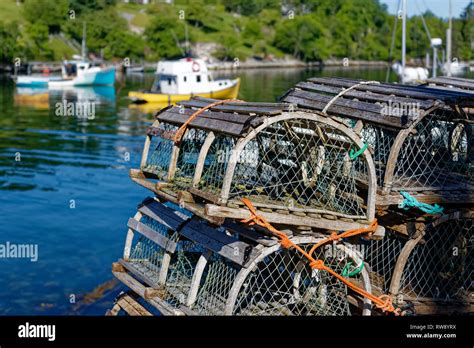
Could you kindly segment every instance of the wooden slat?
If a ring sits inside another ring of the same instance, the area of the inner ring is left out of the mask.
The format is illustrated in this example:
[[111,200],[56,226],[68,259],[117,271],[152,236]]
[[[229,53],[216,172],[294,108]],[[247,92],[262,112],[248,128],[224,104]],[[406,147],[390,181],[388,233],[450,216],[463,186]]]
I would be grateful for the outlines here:
[[474,80],[467,79],[461,78],[457,78],[453,77],[449,78],[445,77],[437,77],[439,78],[435,78],[429,79],[428,78],[427,83],[431,83],[445,85],[449,85],[454,87],[465,88],[469,90],[474,90]]
[[[343,95],[344,98],[356,98],[363,101],[375,102],[392,103],[419,103],[421,109],[428,109],[432,107],[434,103],[432,101],[422,100],[404,97],[390,96],[383,94],[376,93],[370,92],[364,92],[355,90],[351,90]],[[329,93],[335,95],[339,94],[344,88],[323,85],[307,82],[301,82],[296,85],[296,88],[300,88],[304,90],[323,93]]]
[[253,246],[241,241],[239,241],[200,222],[195,220],[192,220],[184,226],[180,233],[181,235],[234,262],[244,267],[256,257],[258,256],[258,251],[255,250]]
[[[469,95],[468,94],[461,92],[453,90],[449,91],[442,91],[435,88],[416,86],[418,85],[406,85],[390,83],[381,83],[374,86],[382,87],[382,91],[386,91],[386,94],[395,95],[397,91],[408,97],[413,97],[419,99],[425,99],[449,101],[453,101],[457,98],[463,98]],[[352,83],[355,81],[347,79],[341,78],[337,80],[343,81],[347,83]]]
[[[356,90],[373,92],[387,95],[391,95],[421,99],[432,100],[441,100],[446,101],[448,100],[453,101],[460,93],[449,93],[434,89],[426,88],[422,88],[418,86],[411,86],[391,84],[379,84],[377,85],[361,85],[355,88]],[[316,83],[324,84],[333,86],[349,88],[358,83],[359,81],[336,79],[314,78],[307,80]]]
[[[245,129],[245,126],[242,124],[236,123],[215,119],[203,118],[197,117],[191,121],[189,125],[191,126],[210,131],[214,131],[222,133],[240,137]],[[190,117],[183,114],[171,114],[165,113],[160,115],[160,121],[174,124],[181,125],[187,121]],[[150,127],[152,131],[154,127]]]
[[[225,104],[228,105],[236,105],[240,106],[259,107],[269,107],[281,109],[283,111],[288,111],[289,104],[285,103],[263,102],[250,102],[244,101],[242,102],[230,102]],[[207,102],[209,104],[218,101],[217,99],[201,97],[197,96],[191,99],[192,102],[194,100]]]
[[[134,278],[127,272],[113,272],[113,275],[124,284],[132,290],[137,294],[143,298],[145,297],[145,291],[146,287]],[[182,311],[173,307],[160,298],[157,297],[152,299],[144,299],[158,309],[162,315],[185,315]]]
[[177,244],[160,233],[155,231],[149,227],[134,219],[135,218],[130,218],[128,222],[128,227],[141,234],[154,242],[172,254],[176,250]]
[[[198,117],[203,118],[216,119],[234,123],[245,124],[250,120],[259,116],[244,114],[240,114],[232,112],[220,112],[208,110],[198,115]],[[198,110],[182,107],[175,107],[170,109],[163,113],[158,114],[157,117],[158,120],[162,120],[161,116],[164,114],[171,115],[183,115],[189,117]]]
[[179,229],[182,223],[187,220],[180,215],[179,215],[172,209],[167,207],[161,203],[151,199],[144,204],[139,206],[138,210],[142,213],[162,224],[168,228],[175,231]]
[[120,296],[121,297],[117,300],[117,304],[126,312],[131,316],[151,316],[153,315],[128,294],[127,294]]
[[[229,112],[236,112],[242,114],[253,114],[269,116],[281,114],[283,110],[279,107],[261,106],[250,105],[246,105],[242,103],[225,103],[227,104],[218,105],[209,109],[213,110]],[[197,100],[191,100],[187,101],[183,101],[178,104],[187,107],[203,108],[207,106],[209,102]]]
[[[291,214],[290,215],[286,215],[270,212],[258,211],[259,214],[269,222],[275,224],[315,227],[330,230],[343,231],[353,229],[366,228],[370,223],[364,224],[356,222],[348,222],[340,220],[331,220],[323,218],[316,218],[296,216]],[[250,217],[250,212],[246,209],[224,207],[210,204],[206,204],[206,214],[212,217],[219,217],[237,219],[246,219]],[[385,232],[384,227],[379,225],[374,235],[383,236]]]
[[[383,116],[381,112],[381,106],[378,112],[365,111],[361,109],[354,109],[341,104],[341,100],[333,104],[328,111],[329,114],[336,114],[340,116],[352,117],[353,118],[362,119],[376,123],[379,123],[398,128],[409,126],[408,119],[397,117]],[[310,95],[304,95],[305,92],[301,91],[293,91],[283,98],[285,101],[295,103],[302,107],[322,111],[330,100],[332,98],[315,95],[313,99]]]
[[238,233],[240,236],[256,242],[267,247],[274,245],[278,242],[277,238],[268,236],[264,234],[260,233],[254,231],[239,225],[234,222],[229,222],[223,226],[235,233]]

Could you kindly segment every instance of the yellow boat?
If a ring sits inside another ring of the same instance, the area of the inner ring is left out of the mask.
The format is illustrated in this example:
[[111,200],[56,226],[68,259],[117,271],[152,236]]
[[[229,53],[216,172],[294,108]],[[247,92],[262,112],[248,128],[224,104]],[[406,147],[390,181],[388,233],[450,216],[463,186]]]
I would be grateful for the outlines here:
[[150,91],[131,91],[128,95],[133,102],[140,103],[153,103],[170,104],[189,99],[195,96],[218,99],[230,99],[237,98],[240,87],[240,79],[224,79],[214,80],[208,70],[204,61],[199,59],[186,58],[176,61],[163,61],[158,63],[157,76],[153,85]]

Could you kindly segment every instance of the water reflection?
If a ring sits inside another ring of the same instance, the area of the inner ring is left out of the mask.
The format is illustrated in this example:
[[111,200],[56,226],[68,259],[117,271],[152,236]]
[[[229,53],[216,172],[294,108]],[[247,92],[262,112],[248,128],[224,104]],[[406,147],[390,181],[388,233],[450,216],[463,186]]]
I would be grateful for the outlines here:
[[70,87],[58,89],[38,88],[17,87],[14,96],[14,104],[17,106],[25,106],[40,109],[48,109],[59,103],[65,101],[75,103],[94,103],[95,105],[102,104],[115,105],[116,99],[116,92],[114,86],[96,86],[94,87]]

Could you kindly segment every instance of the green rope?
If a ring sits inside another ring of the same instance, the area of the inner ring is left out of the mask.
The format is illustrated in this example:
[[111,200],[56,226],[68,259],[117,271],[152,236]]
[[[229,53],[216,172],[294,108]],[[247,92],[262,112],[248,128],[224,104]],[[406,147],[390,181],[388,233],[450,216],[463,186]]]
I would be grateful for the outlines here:
[[352,277],[360,273],[362,270],[364,266],[364,262],[361,262],[360,266],[358,267],[354,270],[350,272],[349,271],[350,266],[351,268],[352,263],[350,260],[345,266],[343,270],[342,271],[342,276],[347,277]]
[[408,210],[413,207],[417,208],[428,214],[435,215],[442,214],[444,209],[444,208],[436,204],[432,205],[425,203],[419,202],[415,197],[411,196],[408,192],[404,191],[400,191],[400,194],[405,198],[403,202],[399,204],[399,208],[406,210]]
[[352,149],[350,151],[349,155],[351,160],[353,160],[359,156],[367,149],[369,145],[368,144],[364,144],[362,148],[356,152]]

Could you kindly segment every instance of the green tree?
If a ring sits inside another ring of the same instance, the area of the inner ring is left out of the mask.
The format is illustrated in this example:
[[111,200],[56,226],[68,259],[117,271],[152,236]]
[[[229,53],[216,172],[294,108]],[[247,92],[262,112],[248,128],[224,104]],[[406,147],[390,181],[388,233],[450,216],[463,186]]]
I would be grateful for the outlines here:
[[154,15],[153,18],[145,30],[145,35],[147,40],[147,44],[152,51],[152,58],[157,59],[166,58],[170,59],[182,56],[183,49],[179,46],[185,39],[185,32],[184,21],[178,19],[178,12],[168,7],[160,7]]
[[291,53],[295,57],[309,61],[326,59],[329,55],[328,49],[329,43],[326,39],[327,33],[324,26],[314,17],[311,15],[304,15],[302,16],[298,16],[293,19],[288,19],[282,22],[277,26],[274,44],[283,51],[287,53]]
[[81,17],[67,23],[65,29],[68,35],[77,41],[81,43],[83,31],[83,22],[87,23],[87,47],[89,51],[98,54],[103,52],[105,59],[119,58],[122,59],[126,57],[135,59],[143,57],[144,47],[143,39],[139,36],[129,31],[127,21],[119,15],[114,8],[107,8],[109,9],[83,13]]
[[26,49],[21,43],[21,33],[18,24],[14,22],[6,24],[0,21],[0,63],[11,64],[16,57],[24,57]]
[[69,7],[68,0],[25,0],[23,7],[23,16],[29,23],[45,25],[48,29],[48,33],[56,33],[60,31],[62,26],[65,22],[68,15],[68,11]]

